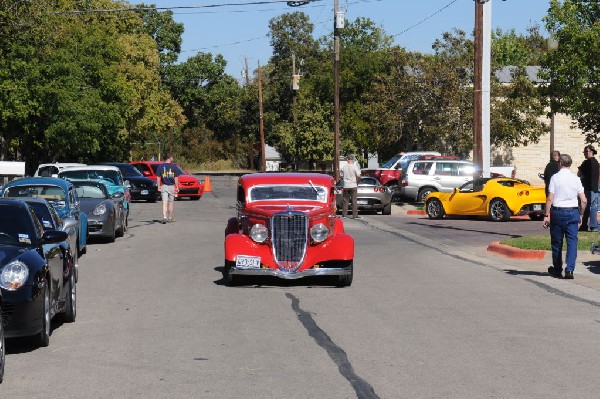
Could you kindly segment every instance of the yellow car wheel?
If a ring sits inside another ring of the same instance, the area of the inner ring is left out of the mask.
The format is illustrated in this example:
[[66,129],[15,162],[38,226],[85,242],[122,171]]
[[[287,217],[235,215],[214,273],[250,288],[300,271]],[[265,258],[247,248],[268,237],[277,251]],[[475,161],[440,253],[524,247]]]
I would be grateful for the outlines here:
[[489,214],[492,221],[499,222],[504,222],[510,220],[511,213],[506,204],[504,200],[496,198],[490,202],[489,210]]
[[443,206],[440,200],[436,198],[431,198],[433,199],[428,200],[426,204],[426,210],[427,214],[430,219],[440,219],[444,217],[445,213]]

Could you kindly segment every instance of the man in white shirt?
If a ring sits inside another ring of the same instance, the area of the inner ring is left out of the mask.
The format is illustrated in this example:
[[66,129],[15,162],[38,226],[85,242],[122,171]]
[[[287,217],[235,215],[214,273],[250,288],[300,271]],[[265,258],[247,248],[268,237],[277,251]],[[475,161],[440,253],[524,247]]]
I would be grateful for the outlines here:
[[351,201],[352,207],[353,219],[359,218],[357,208],[357,187],[361,172],[355,164],[355,156],[351,154],[347,156],[347,164],[342,167],[341,171],[341,175],[343,179],[343,202],[342,214],[345,219],[347,217],[348,209],[348,202]]
[[562,277],[563,264],[562,253],[563,239],[567,240],[565,279],[572,279],[577,256],[578,230],[582,223],[582,218],[587,202],[581,180],[574,174],[569,169],[572,164],[571,156],[563,154],[559,157],[560,168],[559,172],[553,175],[549,184],[546,205],[546,213],[544,219],[544,227],[550,226],[552,257],[553,266],[548,268],[548,272],[555,277]]

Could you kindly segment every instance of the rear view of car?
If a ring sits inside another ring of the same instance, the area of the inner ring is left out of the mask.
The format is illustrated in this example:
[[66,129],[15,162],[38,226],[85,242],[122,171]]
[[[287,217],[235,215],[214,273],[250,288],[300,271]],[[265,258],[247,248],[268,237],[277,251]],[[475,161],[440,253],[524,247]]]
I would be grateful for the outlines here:
[[[391,215],[391,209],[392,191],[387,187],[379,183],[379,181],[372,177],[361,177],[357,189],[357,206],[358,210],[365,211],[381,212],[384,215]],[[343,203],[343,181],[340,181],[336,187],[336,206],[338,211],[342,209]]]

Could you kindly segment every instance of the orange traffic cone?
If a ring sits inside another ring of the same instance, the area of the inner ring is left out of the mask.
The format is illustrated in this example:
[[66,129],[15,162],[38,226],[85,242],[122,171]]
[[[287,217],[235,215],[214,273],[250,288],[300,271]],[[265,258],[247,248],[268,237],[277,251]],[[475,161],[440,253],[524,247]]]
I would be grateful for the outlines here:
[[204,182],[204,192],[210,192],[212,191],[210,179],[210,176],[206,176]]

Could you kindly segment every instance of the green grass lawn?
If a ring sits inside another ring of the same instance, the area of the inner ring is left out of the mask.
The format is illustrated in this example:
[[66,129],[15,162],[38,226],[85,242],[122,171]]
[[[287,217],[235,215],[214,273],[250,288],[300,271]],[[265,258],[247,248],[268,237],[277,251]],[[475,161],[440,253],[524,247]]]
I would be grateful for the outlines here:
[[[499,243],[506,245],[512,246],[517,248],[526,249],[551,250],[550,239],[550,235],[549,232],[543,234],[513,238],[503,240]],[[581,250],[590,250],[591,242],[598,243],[599,233],[595,232],[579,232],[578,249]],[[563,250],[566,250],[566,241],[563,245]]]

